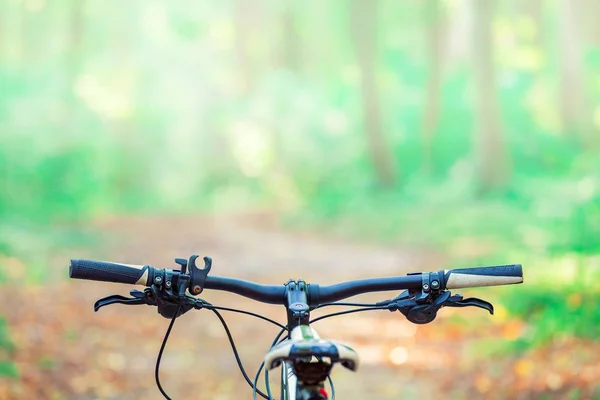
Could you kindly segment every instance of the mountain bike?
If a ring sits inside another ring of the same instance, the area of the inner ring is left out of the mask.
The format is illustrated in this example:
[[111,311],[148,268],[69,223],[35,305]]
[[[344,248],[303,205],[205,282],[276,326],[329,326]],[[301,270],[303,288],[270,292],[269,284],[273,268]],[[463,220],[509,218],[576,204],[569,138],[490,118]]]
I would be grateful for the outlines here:
[[[146,265],[135,265],[101,261],[74,259],[70,261],[69,274],[71,278],[142,285],[147,287],[142,291],[131,290],[131,297],[115,295],[98,300],[94,306],[95,312],[107,305],[118,303],[129,305],[145,304],[158,307],[158,314],[171,320],[158,354],[155,370],[155,381],[164,398],[170,399],[162,387],[159,377],[160,361],[175,319],[191,309],[205,309],[214,312],[222,324],[243,377],[252,389],[254,399],[258,395],[266,399],[273,399],[269,384],[268,371],[281,366],[281,400],[322,400],[330,398],[324,384],[327,380],[331,388],[331,397],[335,399],[335,390],[330,375],[333,365],[338,364],[354,372],[359,366],[359,355],[349,346],[338,341],[322,339],[310,324],[326,318],[364,311],[378,310],[399,311],[412,323],[423,324],[432,322],[442,307],[479,307],[493,314],[493,306],[489,302],[476,298],[463,298],[460,294],[451,294],[450,289],[523,283],[522,266],[518,264],[411,273],[406,276],[398,276],[362,279],[324,286],[299,280],[290,280],[282,285],[266,285],[227,277],[209,276],[213,259],[204,256],[204,265],[201,269],[196,263],[199,255],[193,255],[188,259],[176,258],[179,269],[161,269]],[[230,331],[220,311],[231,311],[250,315],[272,323],[281,328],[252,381],[245,371]],[[234,293],[260,302],[286,306],[287,324],[283,325],[267,317],[248,311],[216,306],[198,297],[205,290],[219,290]],[[403,290],[394,298],[371,304],[340,302],[347,298],[364,293]],[[357,307],[310,319],[311,311],[330,306],[342,306]],[[256,387],[263,367],[265,371],[265,393]]]

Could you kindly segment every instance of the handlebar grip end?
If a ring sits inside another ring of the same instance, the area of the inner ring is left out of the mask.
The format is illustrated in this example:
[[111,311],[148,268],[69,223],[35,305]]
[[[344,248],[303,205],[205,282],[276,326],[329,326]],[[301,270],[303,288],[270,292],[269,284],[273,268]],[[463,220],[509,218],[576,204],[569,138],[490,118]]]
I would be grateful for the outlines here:
[[454,289],[474,287],[493,286],[516,284],[523,283],[523,273],[521,264],[514,264],[512,265],[492,266],[488,267],[468,268],[449,270],[444,270],[445,285],[447,289]]
[[69,266],[69,277],[75,279],[80,279],[119,283],[132,284],[138,284],[146,286],[152,277],[153,268],[148,266],[114,263],[110,262],[89,260],[71,259]]

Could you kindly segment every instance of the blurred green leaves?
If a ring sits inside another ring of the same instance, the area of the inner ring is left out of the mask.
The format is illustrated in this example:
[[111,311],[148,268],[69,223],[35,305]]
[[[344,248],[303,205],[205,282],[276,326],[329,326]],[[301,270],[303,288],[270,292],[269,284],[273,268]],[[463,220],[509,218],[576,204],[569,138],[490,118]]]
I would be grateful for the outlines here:
[[1,361],[0,359],[0,377],[18,378],[19,377],[19,373],[17,368],[15,364],[10,361]]
[[19,376],[17,367],[12,361],[4,359],[4,355],[14,350],[14,346],[12,342],[9,337],[8,328],[5,318],[0,317],[0,377],[8,377],[15,378]]

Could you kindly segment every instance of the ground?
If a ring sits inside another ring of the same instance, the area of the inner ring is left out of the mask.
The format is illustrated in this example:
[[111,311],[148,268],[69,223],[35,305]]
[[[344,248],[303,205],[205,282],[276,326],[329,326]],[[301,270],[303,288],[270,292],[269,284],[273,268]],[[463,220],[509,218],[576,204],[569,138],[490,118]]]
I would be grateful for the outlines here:
[[[0,380],[0,399],[162,399],[154,381],[154,365],[161,341],[169,322],[147,306],[111,306],[94,313],[92,306],[98,298],[113,294],[126,294],[132,288],[123,285],[67,279],[69,258],[90,258],[174,268],[173,257],[187,257],[193,253],[212,256],[214,262],[211,274],[254,280],[270,284],[282,283],[292,278],[325,284],[365,277],[403,275],[410,271],[435,270],[443,268],[443,257],[434,253],[387,246],[368,245],[326,238],[314,232],[288,232],[276,226],[271,218],[261,214],[212,217],[132,217],[101,220],[86,228],[85,234],[101,235],[105,240],[102,245],[57,251],[48,261],[49,270],[44,284],[28,285],[24,288],[4,285],[0,313],[7,318],[15,349],[10,355],[20,371],[20,378]],[[527,322],[510,319],[499,308],[493,318],[480,309],[444,309],[437,321],[425,326],[412,325],[399,313],[380,311],[353,314],[316,323],[315,327],[323,337],[334,338],[351,344],[362,357],[358,372],[353,373],[338,366],[333,374],[338,399],[458,398],[504,399],[555,398],[591,399],[600,397],[600,344],[566,338],[522,356],[498,356],[486,351],[486,343],[519,337],[527,328]],[[162,362],[161,377],[164,389],[173,399],[252,399],[252,393],[240,374],[220,323],[210,311],[187,313],[176,322]],[[253,376],[278,328],[247,316],[224,312],[249,375]],[[202,297],[214,304],[248,309],[285,322],[285,312],[282,307],[258,304],[232,294],[207,292]],[[381,293],[355,299],[363,301],[388,299],[398,293]],[[25,266],[14,259],[13,278],[18,278]],[[484,297],[486,289],[477,289],[467,294]],[[467,323],[458,323],[456,318],[459,314]]]

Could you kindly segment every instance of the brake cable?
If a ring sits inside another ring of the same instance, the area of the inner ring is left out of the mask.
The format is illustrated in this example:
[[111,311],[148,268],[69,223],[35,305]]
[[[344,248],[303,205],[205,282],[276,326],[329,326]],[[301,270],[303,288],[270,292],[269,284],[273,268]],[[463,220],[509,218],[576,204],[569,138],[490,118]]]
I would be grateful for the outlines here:
[[[279,338],[287,328],[283,325],[271,319],[252,312],[224,307],[214,306],[210,303],[204,302],[201,308],[205,308],[213,312],[219,319],[224,328],[230,344],[239,369],[247,383],[259,394],[266,399],[272,399],[269,393],[269,397],[261,391],[257,389],[252,383],[246,372],[238,352],[233,338],[226,322],[218,310],[236,312],[256,317],[264,320],[282,328],[278,337]],[[155,379],[160,392],[168,400],[172,400],[164,390],[160,382],[159,375],[160,364],[165,347],[171,332],[172,328],[181,308],[181,303],[171,319],[170,323],[163,339],[158,355],[155,370]]]
[[318,305],[318,306],[314,308],[317,309],[328,306],[343,306],[362,307],[370,307],[379,306],[379,304],[371,303],[362,303],[342,302],[333,302],[331,303],[325,303]]
[[358,312],[376,310],[387,310],[387,307],[379,306],[370,306],[372,307],[367,307],[356,309],[342,311],[324,315],[316,318],[310,321],[310,323],[313,323],[321,320],[326,318],[347,314]]
[[164,337],[159,351],[155,368],[155,378],[158,388],[161,393],[166,399],[171,400],[171,399],[166,393],[162,387],[160,381],[159,376],[159,372],[160,364],[163,352],[167,341],[175,321],[179,312],[181,308],[181,303],[177,310],[174,314],[170,322],[167,330]]
[[[253,399],[256,400],[256,395],[258,392],[257,386],[259,377],[262,370],[264,368],[265,362],[263,361],[260,365],[255,376],[253,388]],[[270,390],[270,385],[268,379],[268,370],[265,370],[265,384],[267,393],[269,397],[267,398],[270,400],[272,399],[271,391]],[[276,336],[271,345],[269,350],[273,348],[274,346],[280,342],[279,339],[287,329],[285,326]],[[288,338],[285,338],[281,340],[282,342]]]
[[209,305],[204,305],[203,308],[211,310],[218,310],[234,312],[252,316],[263,320],[271,323],[279,327],[285,331],[287,327],[267,317],[263,316],[259,314],[248,311],[236,309],[225,307]]

